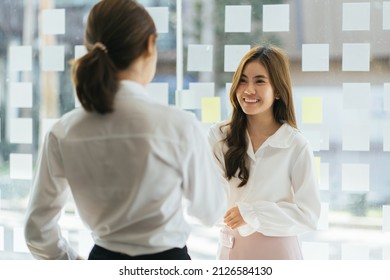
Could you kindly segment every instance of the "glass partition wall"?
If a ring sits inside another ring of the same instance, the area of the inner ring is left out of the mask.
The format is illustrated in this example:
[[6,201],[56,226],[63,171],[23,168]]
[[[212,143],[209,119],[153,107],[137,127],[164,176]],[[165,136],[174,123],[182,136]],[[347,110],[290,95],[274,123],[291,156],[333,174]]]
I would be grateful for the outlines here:
[[[142,0],[157,24],[159,58],[156,76],[147,90],[159,102],[193,112],[204,125],[206,131],[210,124],[228,118],[231,109],[228,96],[232,75],[242,55],[251,47],[258,44],[274,44],[284,49],[289,54],[298,126],[313,146],[317,166],[321,194],[322,208],[318,231],[301,236],[304,259],[390,259],[390,125],[390,1],[306,0]],[[86,51],[82,45],[85,22],[89,10],[98,0],[5,0],[0,2],[0,199],[0,259],[31,259],[23,238],[23,216],[28,200],[37,158],[45,132],[60,116],[78,105],[70,78],[70,60],[80,56]],[[87,255],[93,243],[88,231],[79,220],[71,199],[62,216],[63,233],[81,254]],[[190,219],[194,230],[187,245],[194,259],[215,259],[218,229],[207,228]]]

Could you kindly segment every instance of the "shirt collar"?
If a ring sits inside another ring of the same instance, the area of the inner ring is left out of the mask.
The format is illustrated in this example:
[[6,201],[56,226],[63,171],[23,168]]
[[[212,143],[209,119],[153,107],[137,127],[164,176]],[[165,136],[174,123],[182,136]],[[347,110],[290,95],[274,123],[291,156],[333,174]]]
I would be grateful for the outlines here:
[[149,95],[145,87],[141,84],[133,81],[127,80],[121,80],[119,83],[119,89],[116,95],[119,98],[125,98],[130,97],[143,98],[148,99]]
[[[288,123],[283,123],[281,127],[272,135],[266,140],[258,150],[260,150],[268,146],[270,146],[276,148],[288,148],[291,144],[293,140],[295,128],[291,127]],[[247,153],[252,159],[255,159],[255,154],[253,151],[253,149],[250,138],[248,132],[247,134],[247,138],[248,142]]]

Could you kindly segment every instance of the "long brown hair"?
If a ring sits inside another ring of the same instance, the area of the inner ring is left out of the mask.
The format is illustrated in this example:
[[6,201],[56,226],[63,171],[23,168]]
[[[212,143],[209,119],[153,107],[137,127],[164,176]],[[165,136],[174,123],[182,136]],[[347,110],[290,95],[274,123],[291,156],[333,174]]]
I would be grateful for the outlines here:
[[102,0],[93,7],[88,17],[84,39],[84,43],[88,51],[86,55],[73,62],[72,69],[72,76],[78,98],[84,109],[91,112],[93,111],[103,114],[111,112],[114,110],[113,106],[115,94],[118,89],[119,84],[117,76],[118,72],[127,68],[147,49],[149,36],[156,33],[156,28],[152,18],[143,6],[132,0]]
[[251,49],[241,60],[237,69],[232,78],[232,85],[230,91],[230,99],[233,109],[230,121],[226,124],[227,128],[226,138],[224,140],[228,148],[224,155],[225,163],[226,175],[229,180],[237,175],[241,182],[238,187],[244,186],[248,181],[249,177],[248,158],[246,153],[248,144],[246,136],[247,124],[247,117],[240,106],[236,94],[243,71],[248,62],[259,61],[266,69],[269,75],[271,85],[275,93],[279,98],[274,101],[273,108],[274,119],[281,124],[286,122],[293,127],[297,128],[293,102],[292,89],[288,59],[285,53],[279,48],[272,46],[259,46]]

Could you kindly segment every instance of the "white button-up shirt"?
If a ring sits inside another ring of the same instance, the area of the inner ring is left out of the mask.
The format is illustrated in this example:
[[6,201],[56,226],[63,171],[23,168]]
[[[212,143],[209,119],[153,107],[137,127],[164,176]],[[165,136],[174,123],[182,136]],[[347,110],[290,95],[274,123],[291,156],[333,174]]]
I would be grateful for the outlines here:
[[[237,187],[241,181],[236,176],[230,180],[230,197],[229,208],[237,205],[246,224],[238,229],[241,236],[247,236],[257,231],[267,236],[294,236],[316,228],[320,213],[320,206],[318,183],[313,153],[307,141],[299,131],[284,123],[275,133],[266,140],[255,153],[248,134],[247,139],[248,144],[247,153],[249,160],[250,175],[247,184],[241,188]],[[221,122],[210,128],[209,140],[220,168],[224,169],[225,164],[223,153],[227,148],[226,144],[222,141],[225,137],[226,127],[220,132]]]
[[88,113],[82,108],[78,108],[64,115],[52,128],[47,135],[39,159],[26,218],[25,231],[26,242],[33,255],[39,259],[73,259],[78,255],[62,236],[58,224],[61,211],[68,199],[68,194],[71,192],[81,218],[87,227],[91,230],[95,243],[109,250],[132,255],[151,254],[177,247],[184,247],[190,232],[190,227],[183,215],[183,197],[187,199],[188,213],[208,225],[212,225],[223,216],[227,203],[228,186],[219,174],[205,133],[201,125],[192,114],[154,102],[148,95],[144,87],[132,81],[122,81],[115,99],[115,111],[109,114],[101,115],[94,113]]

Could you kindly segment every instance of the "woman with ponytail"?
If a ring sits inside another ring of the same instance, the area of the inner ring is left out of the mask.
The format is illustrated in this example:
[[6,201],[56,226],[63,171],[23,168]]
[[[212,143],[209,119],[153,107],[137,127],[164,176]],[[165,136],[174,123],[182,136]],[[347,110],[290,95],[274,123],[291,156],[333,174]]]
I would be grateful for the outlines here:
[[73,196],[79,216],[91,232],[95,244],[89,255],[88,259],[190,259],[186,245],[191,228],[184,218],[182,199],[188,199],[188,213],[210,226],[223,216],[227,201],[223,178],[214,176],[218,171],[202,127],[192,114],[155,102],[148,94],[145,87],[154,77],[157,63],[156,30],[153,20],[143,6],[132,0],[102,0],[93,7],[88,17],[85,35],[86,54],[72,64],[73,80],[78,99],[82,106],[64,115],[48,132],[39,157],[25,223],[25,236],[28,247],[36,259],[78,259],[82,258],[63,237],[58,222],[69,195]]
[[298,238],[299,234],[315,229],[320,213],[319,193],[313,154],[308,142],[297,129],[293,101],[291,82],[287,57],[282,50],[276,47],[259,46],[251,49],[242,59],[233,77],[230,93],[230,99],[233,109],[230,120],[216,124],[210,129],[209,140],[214,150],[216,160],[230,185],[230,197],[229,206],[224,217],[224,223],[221,233],[218,259],[303,259]]

